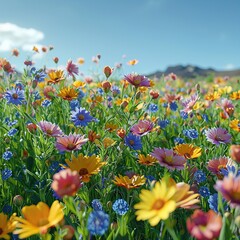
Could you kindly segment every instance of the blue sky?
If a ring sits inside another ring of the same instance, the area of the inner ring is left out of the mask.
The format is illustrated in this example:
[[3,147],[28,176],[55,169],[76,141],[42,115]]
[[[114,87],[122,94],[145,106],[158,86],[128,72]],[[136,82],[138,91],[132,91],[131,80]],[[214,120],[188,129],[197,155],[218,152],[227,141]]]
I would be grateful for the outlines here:
[[[54,66],[52,58],[58,56],[60,65],[65,65],[68,59],[75,61],[82,56],[86,62],[80,68],[81,72],[87,73],[94,65],[91,60],[94,55],[101,54],[99,68],[109,65],[113,67],[117,63],[123,63],[125,74],[133,70],[144,75],[159,70],[164,70],[167,66],[179,64],[193,64],[202,67],[213,67],[217,69],[223,69],[240,68],[240,13],[240,0],[199,0],[97,0],[8,0],[0,15],[0,56],[9,59],[17,68],[21,68],[24,60],[28,56],[32,57],[31,45],[37,44],[47,46],[52,45],[55,49],[45,55],[35,54],[33,58],[40,65],[45,64],[49,67]],[[11,56],[11,49],[16,46],[20,51],[19,59]],[[126,62],[132,59],[138,59],[139,63],[133,67],[129,67]],[[11,33],[6,33],[7,23],[11,23]]]

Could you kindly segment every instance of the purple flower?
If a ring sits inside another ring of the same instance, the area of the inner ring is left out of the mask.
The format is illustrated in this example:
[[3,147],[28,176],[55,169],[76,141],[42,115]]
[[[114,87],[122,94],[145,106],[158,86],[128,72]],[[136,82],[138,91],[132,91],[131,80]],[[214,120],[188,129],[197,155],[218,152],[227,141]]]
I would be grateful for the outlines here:
[[220,145],[221,143],[226,144],[224,143],[229,143],[231,140],[231,136],[226,129],[220,128],[210,128],[212,129],[205,130],[205,134],[208,141],[216,145]]
[[138,87],[144,86],[146,87],[150,87],[150,81],[147,77],[134,73],[132,74],[125,75],[124,80],[128,81],[129,83],[133,85],[137,88]]

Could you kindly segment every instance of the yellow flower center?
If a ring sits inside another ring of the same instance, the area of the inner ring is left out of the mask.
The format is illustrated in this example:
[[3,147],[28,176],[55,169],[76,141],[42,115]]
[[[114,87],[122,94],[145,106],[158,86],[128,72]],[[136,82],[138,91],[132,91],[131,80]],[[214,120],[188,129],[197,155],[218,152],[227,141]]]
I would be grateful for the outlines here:
[[72,143],[70,143],[67,145],[67,149],[72,150],[76,147],[76,145]]
[[152,210],[158,210],[162,208],[165,202],[161,199],[157,199],[152,206]]
[[48,129],[46,131],[47,134],[51,135],[52,134],[52,130]]
[[169,163],[172,163],[173,161],[172,156],[166,156],[165,161],[165,162]]
[[81,176],[86,175],[88,174],[88,170],[85,168],[81,168],[79,171],[79,175]]
[[141,83],[141,79],[136,79],[133,81],[135,85],[139,85]]
[[38,223],[39,228],[40,227],[48,224],[50,222],[46,219],[40,219]]
[[19,98],[18,97],[18,95],[19,94],[16,93],[12,94],[12,97],[15,99]]
[[78,117],[79,120],[84,120],[84,115],[80,114]]

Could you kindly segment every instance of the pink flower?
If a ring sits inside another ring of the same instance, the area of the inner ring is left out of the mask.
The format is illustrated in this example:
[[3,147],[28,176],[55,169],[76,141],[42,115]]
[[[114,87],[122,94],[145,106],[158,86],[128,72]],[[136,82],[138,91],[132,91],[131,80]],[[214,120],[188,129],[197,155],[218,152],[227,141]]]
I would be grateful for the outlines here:
[[139,136],[143,136],[145,135],[153,129],[154,124],[151,122],[147,120],[140,120],[137,124],[133,125],[130,130],[133,134]]
[[231,171],[226,178],[225,176],[223,180],[218,180],[214,186],[215,189],[221,193],[223,197],[226,201],[230,201],[230,206],[233,207],[240,207],[240,176],[234,176],[234,175]]
[[124,81],[125,80],[129,82],[129,83],[133,85],[137,88],[138,87],[144,86],[146,87],[150,87],[150,81],[147,77],[140,75],[133,73],[135,74],[131,74],[125,75]]
[[231,100],[226,99],[228,98],[224,98],[220,100],[222,101],[221,102],[217,104],[223,111],[223,118],[228,118],[233,115],[234,111],[234,106]]
[[224,175],[220,172],[222,168],[223,169],[227,169],[227,166],[231,166],[233,165],[233,161],[229,158],[224,156],[222,157],[216,158],[209,161],[208,164],[208,170],[214,174],[218,176],[217,177],[220,179],[223,178]]
[[150,154],[158,160],[160,165],[166,167],[170,170],[179,169],[177,170],[184,169],[184,164],[186,163],[186,159],[182,156],[181,156],[176,153],[171,149],[161,148],[155,148],[153,152]]
[[77,65],[72,62],[72,60],[68,60],[67,64],[66,69],[68,73],[68,75],[73,76],[71,77],[75,77],[74,74],[78,75],[79,70]]
[[80,177],[77,171],[73,171],[73,172],[69,169],[65,169],[53,175],[53,181],[51,185],[52,188],[60,198],[62,198],[67,195],[68,196],[74,196],[82,185],[80,178]]
[[195,104],[199,99],[199,98],[198,94],[194,94],[192,95],[191,96],[191,97],[184,100],[183,99],[181,103],[184,108],[183,111],[187,113],[193,112],[192,111]]
[[212,128],[207,130],[206,129],[205,134],[206,136],[208,141],[216,145],[220,145],[222,143],[229,143],[231,140],[231,136],[226,129],[220,128]]
[[63,133],[59,126],[57,126],[57,125],[47,121],[40,121],[38,124],[38,126],[44,134],[45,134],[49,136],[55,137],[59,137],[59,136],[63,135]]
[[190,234],[194,237],[199,240],[211,240],[217,238],[220,234],[220,233],[222,226],[222,220],[221,216],[216,214],[213,210],[208,211],[207,213],[200,210],[195,210],[191,217],[187,219],[187,228]]
[[69,136],[65,136],[59,137],[57,138],[56,147],[59,151],[65,151],[70,152],[72,151],[81,149],[82,145],[86,143],[88,140],[88,138],[84,138],[84,135],[77,134],[73,133],[75,134],[70,134]]

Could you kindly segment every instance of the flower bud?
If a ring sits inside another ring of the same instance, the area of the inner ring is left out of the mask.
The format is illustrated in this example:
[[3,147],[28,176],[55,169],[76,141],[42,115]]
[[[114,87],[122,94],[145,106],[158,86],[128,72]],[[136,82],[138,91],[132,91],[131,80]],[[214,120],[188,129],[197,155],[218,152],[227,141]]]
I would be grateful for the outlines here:
[[112,69],[108,66],[105,66],[104,69],[104,73],[107,79],[108,78],[109,78],[112,73]]
[[62,229],[64,230],[67,229],[67,234],[62,238],[65,240],[69,240],[73,238],[74,236],[75,229],[70,225],[65,225],[65,227],[64,225]]
[[54,57],[53,60],[56,64],[58,63],[59,59],[58,57]]
[[152,99],[157,99],[159,97],[159,93],[158,92],[154,90],[150,90],[150,92],[149,92],[152,97]]
[[111,83],[108,81],[103,81],[102,83],[102,87],[106,93],[111,89]]
[[117,130],[117,135],[121,138],[123,139],[125,137],[126,133],[126,131],[122,128],[121,128]]
[[127,101],[123,101],[121,104],[121,108],[124,109],[127,107],[128,103]]
[[15,196],[14,196],[13,200],[13,204],[17,206],[22,206],[23,202],[23,197],[21,195],[17,195]]

